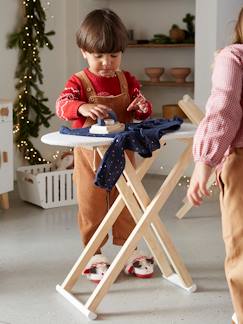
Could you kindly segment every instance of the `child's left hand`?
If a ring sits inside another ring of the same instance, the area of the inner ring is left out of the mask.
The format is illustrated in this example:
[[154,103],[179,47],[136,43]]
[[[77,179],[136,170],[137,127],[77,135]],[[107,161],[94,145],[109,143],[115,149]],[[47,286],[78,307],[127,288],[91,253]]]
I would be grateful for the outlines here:
[[146,102],[146,99],[140,94],[131,102],[132,103],[128,106],[127,111],[138,110],[142,111],[140,112],[146,113],[148,110]]

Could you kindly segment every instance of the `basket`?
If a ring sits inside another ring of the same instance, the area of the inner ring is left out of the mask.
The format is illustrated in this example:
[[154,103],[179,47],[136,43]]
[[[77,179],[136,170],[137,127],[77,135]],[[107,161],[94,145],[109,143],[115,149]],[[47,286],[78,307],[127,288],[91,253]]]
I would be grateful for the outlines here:
[[17,168],[17,177],[19,193],[22,200],[29,202],[42,207],[43,208],[49,208],[72,205],[77,203],[76,200],[76,192],[72,177],[73,177],[73,169],[69,170],[55,171],[55,167],[51,164],[41,164],[39,165],[25,166]]
[[175,116],[180,117],[183,119],[189,118],[187,116],[182,110],[179,106],[178,104],[167,104],[162,106],[162,114],[163,118],[165,118],[169,119],[175,117]]

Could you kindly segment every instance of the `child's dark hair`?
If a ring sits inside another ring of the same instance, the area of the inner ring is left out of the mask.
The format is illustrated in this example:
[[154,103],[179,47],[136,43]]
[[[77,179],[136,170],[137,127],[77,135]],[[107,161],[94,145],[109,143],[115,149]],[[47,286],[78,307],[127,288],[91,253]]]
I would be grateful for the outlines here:
[[114,53],[124,51],[127,45],[128,40],[127,31],[124,25],[118,15],[109,9],[98,9],[89,13],[81,24],[79,29],[76,34],[76,40],[78,47],[90,53]]

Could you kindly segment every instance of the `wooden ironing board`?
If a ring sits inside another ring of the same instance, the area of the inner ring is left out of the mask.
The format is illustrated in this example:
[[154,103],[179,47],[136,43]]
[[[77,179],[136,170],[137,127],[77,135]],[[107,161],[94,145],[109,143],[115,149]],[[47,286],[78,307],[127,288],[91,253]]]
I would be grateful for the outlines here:
[[[88,319],[93,319],[97,318],[96,309],[123,268],[126,262],[142,237],[144,238],[161,271],[163,278],[180,287],[190,292],[194,292],[196,288],[188,271],[176,250],[170,237],[164,225],[159,216],[159,212],[166,202],[192,158],[191,152],[193,135],[195,131],[195,126],[186,123],[181,126],[180,130],[164,135],[161,140],[161,149],[154,151],[152,157],[143,159],[139,166],[135,169],[125,153],[126,163],[123,173],[116,184],[119,194],[117,198],[113,204],[97,230],[85,248],[65,279],[62,284],[56,286],[56,290],[66,299],[84,314]],[[73,295],[72,289],[80,277],[81,273],[92,256],[93,256],[125,205],[127,206],[136,223],[136,225],[129,237],[116,256],[103,278],[94,290],[85,304]],[[151,201],[141,181],[153,162],[163,149],[163,143],[168,143],[173,140],[182,140],[187,142],[187,146],[164,181]],[[105,152],[109,146],[113,139],[92,137],[65,135],[56,132],[45,135],[41,138],[42,142],[52,145],[57,145],[73,147],[80,146],[98,151],[101,158],[103,158]]]

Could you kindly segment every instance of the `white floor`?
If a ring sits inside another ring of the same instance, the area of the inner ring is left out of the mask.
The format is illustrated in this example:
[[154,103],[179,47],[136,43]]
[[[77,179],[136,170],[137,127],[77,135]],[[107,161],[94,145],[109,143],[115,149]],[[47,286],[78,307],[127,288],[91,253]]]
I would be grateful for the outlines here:
[[[98,322],[116,324],[120,323],[179,324],[229,324],[232,313],[232,308],[223,270],[224,250],[221,234],[220,214],[217,201],[212,199],[208,201],[200,208],[193,208],[183,220],[178,220],[175,216],[186,190],[186,186],[177,188],[170,200],[162,211],[161,216],[169,231],[178,250],[198,287],[197,292],[190,294],[162,279],[157,268],[154,278],[145,280],[126,276],[122,273],[98,308]],[[6,211],[0,210],[0,285],[1,289],[0,314],[0,324],[78,324],[87,322],[83,315],[61,297],[55,290],[56,283],[61,283],[80,253],[82,248],[76,221],[76,206],[44,210],[36,206],[20,201],[16,191],[10,195],[10,209]],[[161,184],[162,178],[157,176],[147,176],[145,182],[148,192],[153,195],[157,187]],[[74,290],[81,293],[85,299],[95,286],[83,278]],[[117,248],[108,243],[103,252],[111,259],[116,254]],[[146,247],[142,241],[142,248]]]

